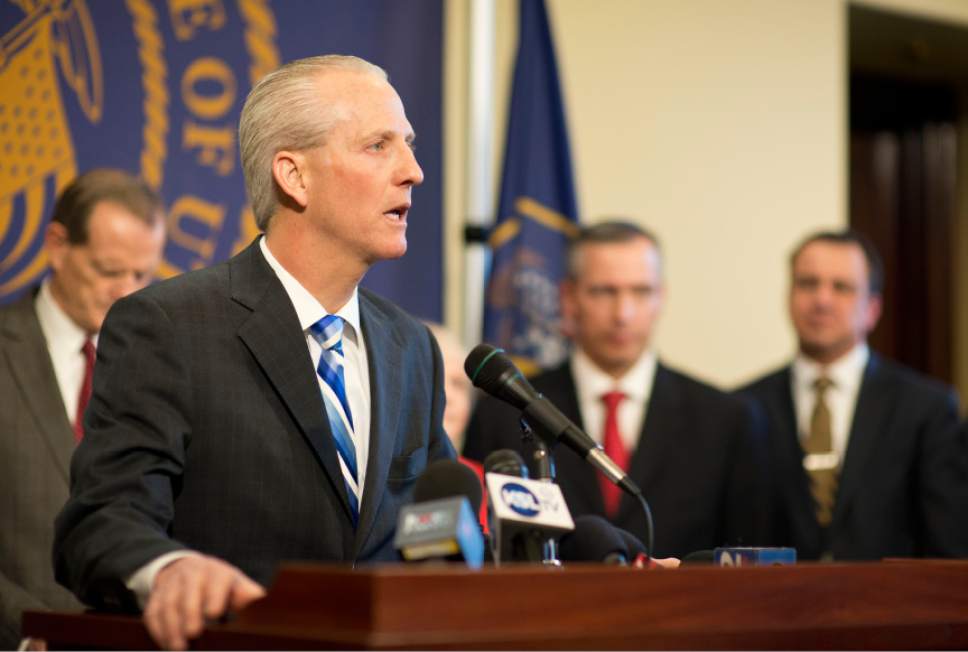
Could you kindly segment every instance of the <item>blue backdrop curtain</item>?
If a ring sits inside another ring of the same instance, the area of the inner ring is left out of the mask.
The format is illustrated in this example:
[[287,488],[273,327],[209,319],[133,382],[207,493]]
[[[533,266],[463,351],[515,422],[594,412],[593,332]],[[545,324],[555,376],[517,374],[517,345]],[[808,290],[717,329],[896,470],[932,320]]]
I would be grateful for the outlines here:
[[421,317],[440,320],[442,312],[442,145],[442,0],[359,0],[354,2],[313,0],[67,0],[59,11],[30,0],[0,3],[0,257],[0,303],[7,303],[38,283],[46,268],[41,238],[57,192],[80,172],[99,166],[119,167],[140,175],[161,192],[170,210],[170,235],[160,276],[165,277],[223,260],[253,240],[256,232],[246,207],[235,134],[241,106],[254,81],[287,60],[325,53],[355,54],[384,67],[401,96],[418,137],[418,158],[425,173],[425,183],[414,191],[408,230],[409,251],[403,259],[378,264],[363,283]]

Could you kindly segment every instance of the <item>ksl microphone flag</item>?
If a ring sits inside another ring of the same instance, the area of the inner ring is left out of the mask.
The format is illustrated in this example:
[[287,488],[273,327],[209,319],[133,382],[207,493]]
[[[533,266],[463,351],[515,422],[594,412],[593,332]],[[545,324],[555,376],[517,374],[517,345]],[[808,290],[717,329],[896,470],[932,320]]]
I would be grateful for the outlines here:
[[397,531],[394,544],[407,561],[430,559],[463,559],[470,568],[480,568],[483,562],[484,541],[477,518],[467,498],[462,495],[447,498],[417,503],[403,507],[399,513]]
[[575,526],[559,486],[553,483],[494,473],[485,473],[491,516],[491,530],[493,539],[497,544],[495,558],[498,562],[517,561],[541,561],[541,544],[549,538],[556,538],[573,530]]

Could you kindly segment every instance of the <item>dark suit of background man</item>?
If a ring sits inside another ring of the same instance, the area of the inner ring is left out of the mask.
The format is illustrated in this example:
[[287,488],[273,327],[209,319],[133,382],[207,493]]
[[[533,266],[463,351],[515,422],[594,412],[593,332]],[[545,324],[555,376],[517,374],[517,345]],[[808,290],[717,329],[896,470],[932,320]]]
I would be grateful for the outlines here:
[[798,246],[791,257],[790,314],[798,341],[798,352],[792,363],[740,390],[758,401],[769,423],[772,475],[778,482],[773,543],[797,547],[800,558],[877,559],[887,556],[968,556],[968,467],[965,437],[956,431],[957,402],[952,389],[870,352],[865,341],[881,315],[882,263],[871,243],[857,232],[815,233]]
[[[653,331],[665,297],[661,257],[656,238],[636,225],[607,221],[583,230],[569,251],[569,278],[562,284],[561,299],[563,318],[576,349],[566,364],[533,378],[533,386],[604,447],[610,456],[625,467],[651,504],[655,526],[655,556],[676,556],[726,543],[754,544],[760,515],[758,473],[748,410],[742,402],[661,363],[651,345]],[[645,523],[639,504],[627,496],[617,497],[603,477],[570,449],[556,447],[557,479],[573,515],[599,514],[644,539]],[[469,458],[481,460],[497,448],[515,449],[530,457],[529,445],[522,444],[517,411],[493,399],[484,399],[474,412],[463,451]]]
[[72,461],[72,496],[57,521],[56,576],[90,605],[111,606],[148,598],[143,617],[151,634],[164,647],[181,647],[201,631],[203,620],[257,599],[282,560],[368,561],[398,559],[392,543],[398,509],[411,498],[413,484],[430,459],[455,457],[442,426],[444,376],[439,352],[427,328],[390,303],[356,287],[372,263],[404,255],[411,189],[424,178],[413,152],[413,132],[400,99],[381,69],[355,57],[329,56],[294,61],[262,79],[251,91],[241,114],[239,142],[249,199],[263,236],[230,261],[160,283],[115,304],[104,325],[85,440]]
[[160,261],[164,242],[164,216],[160,199],[144,183],[118,170],[99,169],[87,172],[68,185],[59,197],[45,232],[44,246],[51,272],[39,287],[0,311],[0,536],[0,649],[16,649],[23,609],[72,609],[80,606],[69,593],[55,583],[50,558],[54,518],[67,499],[69,462],[81,432],[81,416],[90,392],[90,374],[98,332],[110,305],[118,298],[147,285]]

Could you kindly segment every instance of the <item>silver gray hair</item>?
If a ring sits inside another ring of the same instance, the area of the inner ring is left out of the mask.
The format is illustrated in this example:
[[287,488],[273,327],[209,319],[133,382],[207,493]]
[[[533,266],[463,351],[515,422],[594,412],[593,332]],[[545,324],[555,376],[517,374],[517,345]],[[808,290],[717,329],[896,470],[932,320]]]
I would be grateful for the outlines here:
[[257,226],[262,231],[266,230],[278,203],[272,168],[272,159],[280,150],[306,150],[322,145],[328,132],[339,119],[334,106],[320,106],[317,78],[323,73],[334,70],[349,70],[374,75],[384,80],[388,79],[387,73],[381,68],[358,57],[345,55],[326,55],[295,60],[266,75],[250,90],[242,110],[239,126],[239,148],[247,192]]

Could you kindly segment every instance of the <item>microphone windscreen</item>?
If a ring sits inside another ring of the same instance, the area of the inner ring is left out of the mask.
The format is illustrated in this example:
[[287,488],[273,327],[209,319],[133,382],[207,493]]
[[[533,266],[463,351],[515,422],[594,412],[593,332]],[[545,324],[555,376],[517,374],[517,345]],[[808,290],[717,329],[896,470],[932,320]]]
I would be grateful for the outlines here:
[[591,561],[595,562],[612,561],[622,564],[627,562],[630,557],[629,551],[617,529],[602,517],[595,515],[584,515],[574,518],[574,530],[561,537],[559,548],[559,556],[562,561]]
[[515,451],[510,449],[498,449],[490,453],[483,462],[485,473],[496,473],[525,478],[529,477],[528,469],[521,455]]
[[502,349],[483,343],[475,347],[465,360],[465,372],[475,386],[523,411],[535,397],[534,390],[514,363]]
[[479,513],[482,500],[482,491],[481,482],[476,473],[467,466],[455,460],[443,459],[429,464],[421,476],[417,479],[414,490],[413,503],[419,503],[457,496],[466,496],[471,504],[474,514]]
[[633,534],[625,529],[613,526],[616,533],[620,536],[628,551],[630,560],[634,559],[641,554],[647,554],[646,548],[643,542]]
[[486,343],[481,343],[472,349],[465,360],[464,367],[465,373],[471,380],[474,386],[486,389],[493,386],[504,372],[514,368],[513,362],[504,355],[504,351]]

